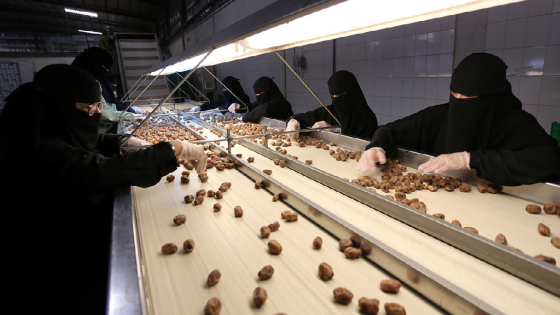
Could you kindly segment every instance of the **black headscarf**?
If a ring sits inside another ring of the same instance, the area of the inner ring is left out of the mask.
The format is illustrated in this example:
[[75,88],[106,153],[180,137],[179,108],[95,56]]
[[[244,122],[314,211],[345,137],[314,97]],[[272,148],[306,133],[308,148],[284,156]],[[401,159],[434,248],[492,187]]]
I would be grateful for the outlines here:
[[[378,127],[376,116],[368,105],[364,95],[355,76],[351,72],[344,70],[335,72],[329,79],[328,84],[329,92],[331,96],[333,104],[333,115],[339,120],[342,125],[341,133],[364,138],[370,138]],[[341,95],[335,98],[331,95]]]
[[[245,93],[238,79],[231,76],[227,76],[229,77],[224,78],[222,82],[225,86],[235,94],[235,96],[231,93],[226,89],[224,89],[223,93],[225,104],[229,105],[233,103],[240,103],[240,101],[234,96],[240,97],[238,98],[242,99],[242,96],[246,94]],[[243,106],[243,104],[239,105]]]
[[253,89],[255,94],[258,94],[256,104],[252,110],[242,118],[244,122],[259,122],[262,117],[268,117],[282,120],[286,120],[293,115],[291,104],[286,100],[278,87],[272,79],[268,77],[261,77],[254,82]]
[[471,151],[487,148],[494,127],[498,125],[509,111],[522,108],[522,104],[512,93],[511,86],[505,77],[507,66],[499,57],[485,53],[474,53],[462,60],[453,73],[450,87],[451,91],[468,96],[479,96],[474,98],[458,99],[450,94],[449,106],[445,129],[445,146],[444,153],[450,153],[464,151]]
[[106,51],[98,47],[91,47],[84,50],[84,52],[77,56],[72,63],[72,65],[80,68],[86,71],[96,79],[101,85],[103,98],[109,103],[117,104],[117,100],[113,92],[112,83],[108,77],[108,73],[105,68],[109,69],[113,65],[113,60],[110,54]]
[[78,110],[75,106],[75,102],[90,103],[100,102],[101,89],[98,82],[86,72],[74,66],[58,64],[48,66],[39,71],[32,82],[24,84],[9,95],[3,112],[0,116],[0,164],[2,168],[21,166],[31,163],[28,159],[33,159],[42,138],[51,137],[60,137],[77,147],[91,151],[96,144],[98,133],[98,125],[100,114],[90,116],[86,113]]

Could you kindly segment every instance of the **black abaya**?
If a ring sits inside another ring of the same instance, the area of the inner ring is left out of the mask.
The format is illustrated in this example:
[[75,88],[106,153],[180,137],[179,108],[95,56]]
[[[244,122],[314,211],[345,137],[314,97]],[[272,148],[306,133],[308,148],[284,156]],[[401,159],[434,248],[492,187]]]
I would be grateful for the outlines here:
[[267,117],[276,119],[285,120],[293,115],[291,104],[286,100],[278,87],[272,79],[267,77],[262,77],[257,80],[253,86],[254,94],[261,94],[257,96],[257,102],[248,105],[250,110],[251,111],[243,116],[243,122],[249,122],[258,123],[263,117]]

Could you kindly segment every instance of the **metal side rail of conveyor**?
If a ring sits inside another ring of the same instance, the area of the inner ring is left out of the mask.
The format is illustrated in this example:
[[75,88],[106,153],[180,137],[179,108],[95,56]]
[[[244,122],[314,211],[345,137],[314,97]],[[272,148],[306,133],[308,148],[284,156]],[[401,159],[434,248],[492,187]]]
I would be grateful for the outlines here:
[[[536,286],[554,294],[560,297],[560,268],[551,265],[524,254],[425,213],[414,209],[397,201],[388,199],[369,190],[270,149],[250,141],[241,139],[236,142],[272,160],[277,159],[284,159],[286,167],[306,176],[326,186],[377,210],[486,262],[510,273]],[[551,202],[560,203],[560,186],[548,183],[517,187],[504,187],[502,193],[508,194],[512,196],[544,203]],[[311,133],[316,138],[334,142],[348,149],[356,149],[363,150],[368,143],[362,140],[329,132]],[[397,158],[407,167],[416,167],[428,160],[430,156],[407,150],[399,149]],[[483,179],[477,178],[475,171],[451,171],[441,175],[459,177],[469,184],[486,183]],[[223,136],[227,136],[227,131],[195,117],[190,116],[192,121],[206,128],[218,131]],[[272,119],[263,118],[260,123],[273,128],[285,128],[285,122]]]

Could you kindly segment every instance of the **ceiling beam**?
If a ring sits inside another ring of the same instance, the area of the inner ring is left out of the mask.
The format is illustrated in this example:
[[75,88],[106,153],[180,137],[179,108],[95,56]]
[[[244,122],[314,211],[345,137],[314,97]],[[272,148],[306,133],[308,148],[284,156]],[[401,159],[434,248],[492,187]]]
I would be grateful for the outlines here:
[[149,16],[136,14],[125,11],[113,10],[105,8],[99,7],[94,7],[83,5],[76,4],[69,1],[64,1],[42,0],[32,0],[33,2],[44,3],[54,5],[65,6],[77,9],[92,11],[105,13],[110,14],[130,17],[148,21],[152,23],[156,23],[157,19]]
[[[0,12],[6,12],[27,14],[47,17],[57,19],[61,19],[65,22],[60,25],[66,25],[65,19],[67,19],[71,21],[84,22],[88,23],[106,25],[110,26],[126,28],[144,32],[151,31],[151,27],[138,24],[120,23],[107,20],[103,19],[95,18],[82,17],[78,15],[62,15],[58,13],[41,10],[23,9],[25,8],[4,5],[0,5]],[[22,22],[22,24],[26,24],[28,22]]]
[[164,9],[167,8],[168,4],[168,0],[134,0],[134,2],[138,2],[154,6]]

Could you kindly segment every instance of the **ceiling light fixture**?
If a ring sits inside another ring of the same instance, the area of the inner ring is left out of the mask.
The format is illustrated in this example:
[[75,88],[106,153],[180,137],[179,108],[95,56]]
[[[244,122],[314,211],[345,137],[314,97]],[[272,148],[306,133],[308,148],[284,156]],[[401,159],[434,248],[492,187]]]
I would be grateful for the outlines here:
[[89,12],[77,10],[73,9],[65,8],[65,11],[70,13],[81,14],[79,15],[84,15],[96,18],[98,17],[98,14],[96,13]]
[[[274,15],[275,3],[233,25],[229,28],[215,35],[216,40],[209,38],[205,47],[196,51],[187,49],[174,58],[149,69],[146,74],[153,75],[164,75],[189,70],[200,61],[210,48],[214,46],[214,52],[202,63],[200,67],[213,65],[295,47],[307,45],[333,39],[355,35],[422,21],[429,20],[521,1],[522,0],[432,0],[428,1],[408,0],[391,1],[371,0],[333,0],[329,1],[316,1],[321,4],[279,18]],[[230,33],[236,28],[248,30],[243,35],[224,41],[225,33]],[[265,18],[273,22],[256,30],[252,30],[247,26]],[[290,3],[294,1],[285,1],[287,7]]]
[[91,31],[83,30],[79,30],[79,32],[87,33],[89,34],[102,35],[102,33],[101,32]]

